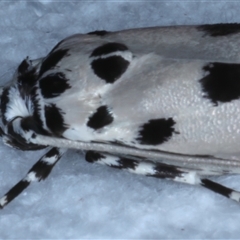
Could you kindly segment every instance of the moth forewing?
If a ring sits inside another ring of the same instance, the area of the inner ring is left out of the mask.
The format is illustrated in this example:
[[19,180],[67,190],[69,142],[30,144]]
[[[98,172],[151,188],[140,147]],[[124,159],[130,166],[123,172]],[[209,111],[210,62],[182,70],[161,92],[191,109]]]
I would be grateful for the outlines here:
[[134,29],[130,29],[114,32],[105,32],[98,35],[98,32],[89,35],[81,34],[77,34],[67,38],[60,43],[59,47],[67,48],[75,44],[94,42],[98,41],[100,44],[106,42],[115,42],[122,43],[128,46],[134,53],[138,53],[139,55],[146,54],[153,52],[165,58],[175,59],[202,60],[217,62],[234,63],[238,63],[240,59],[236,46],[240,45],[239,34],[239,24],[216,24],[214,25],[188,26],[177,26],[157,27]]
[[87,34],[76,34],[59,42],[46,57],[32,61],[27,58],[20,64],[12,81],[4,86],[1,96],[1,125],[4,144],[23,150],[36,150],[50,146],[54,147],[37,162],[24,179],[11,189],[0,201],[0,206],[4,206],[28,186],[30,182],[45,178],[67,148],[84,150],[86,161],[101,163],[113,167],[148,176],[170,179],[175,181],[201,185],[239,202],[240,197],[239,193],[206,179],[205,175],[218,175],[240,172],[239,142],[240,116],[240,79],[238,46],[240,45],[240,24],[217,24],[215,25],[160,27],[140,29],[134,29],[115,32],[98,31]]

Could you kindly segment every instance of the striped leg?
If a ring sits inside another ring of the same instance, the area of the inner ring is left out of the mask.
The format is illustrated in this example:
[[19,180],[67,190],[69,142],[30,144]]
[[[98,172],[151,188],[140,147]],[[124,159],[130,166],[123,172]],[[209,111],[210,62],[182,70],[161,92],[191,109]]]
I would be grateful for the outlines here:
[[134,159],[122,157],[114,156],[115,155],[104,154],[92,151],[87,151],[85,157],[87,161],[92,163],[95,162],[107,165],[111,167],[128,170],[129,172],[148,176],[160,178],[169,179],[179,182],[187,183],[189,184],[200,185],[222,195],[238,202],[240,202],[240,192],[234,190],[221,185],[210,180],[205,178],[201,178],[197,172],[190,169],[186,169],[170,165],[163,164],[150,161],[138,161]]
[[49,175],[51,171],[54,166],[64,153],[67,150],[57,148],[53,147],[55,148],[52,148],[36,163],[33,166],[29,171],[25,177],[21,180],[13,187],[1,198],[0,199],[0,208],[2,208],[5,206],[21,193],[23,190],[29,186],[31,182],[44,180]]
[[236,191],[230,188],[228,188],[222,185],[212,181],[208,179],[201,179],[201,183],[200,184],[205,187],[215,192],[231,199],[235,201],[240,202],[240,192],[238,191]]

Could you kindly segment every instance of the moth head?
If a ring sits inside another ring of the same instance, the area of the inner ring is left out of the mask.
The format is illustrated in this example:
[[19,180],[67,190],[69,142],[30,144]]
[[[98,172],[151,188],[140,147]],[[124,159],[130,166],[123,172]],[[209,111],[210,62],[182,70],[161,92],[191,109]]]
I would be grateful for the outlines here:
[[0,134],[2,137],[5,144],[12,147],[23,150],[35,150],[40,149],[46,147],[41,145],[32,144],[29,140],[35,132],[38,132],[38,128],[33,116],[34,114],[34,108],[32,98],[32,93],[34,89],[36,82],[36,69],[33,67],[31,62],[27,58],[20,64],[16,72],[13,77],[13,80],[8,83],[3,87],[0,88]]

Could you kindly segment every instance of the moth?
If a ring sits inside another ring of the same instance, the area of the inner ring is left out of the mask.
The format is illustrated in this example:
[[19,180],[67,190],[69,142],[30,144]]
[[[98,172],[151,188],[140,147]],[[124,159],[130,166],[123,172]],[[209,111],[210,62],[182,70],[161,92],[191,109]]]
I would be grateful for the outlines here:
[[45,179],[62,156],[69,149],[80,149],[84,152],[86,160],[91,163],[98,163],[148,176],[167,179],[190,184],[200,185],[236,201],[240,202],[240,193],[208,179],[207,177],[226,174],[240,174],[239,144],[240,140],[240,24],[215,24],[213,25],[158,27],[126,30],[117,32],[97,31],[86,34],[76,34],[59,42],[46,57],[34,60],[27,58],[22,61],[10,82],[1,88],[0,106],[1,114],[1,134],[4,144],[20,150],[37,150],[46,148],[47,152],[29,171],[26,176],[5,194],[0,200],[0,207],[3,208],[33,182]]

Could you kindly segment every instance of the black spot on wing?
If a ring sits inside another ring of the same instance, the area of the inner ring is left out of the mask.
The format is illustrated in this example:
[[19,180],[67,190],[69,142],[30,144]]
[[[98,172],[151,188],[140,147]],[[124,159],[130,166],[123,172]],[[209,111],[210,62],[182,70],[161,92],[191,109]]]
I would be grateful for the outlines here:
[[90,57],[98,57],[102,55],[106,55],[114,52],[120,51],[124,51],[128,50],[127,46],[124,45],[124,44],[112,42],[113,43],[108,43],[96,48],[97,49],[94,49]]
[[87,162],[92,162],[90,163],[96,162],[100,160],[105,158],[105,156],[97,152],[93,151],[87,151],[85,157],[85,158]]
[[33,87],[36,83],[38,78],[37,69],[34,67],[32,67],[31,60],[30,62],[28,58],[25,58],[21,63],[18,68],[18,74],[17,78],[19,91],[22,98],[24,98],[27,96],[29,96],[31,91]]
[[232,34],[236,34],[240,32],[240,24],[236,23],[231,23],[229,24],[216,24],[202,25],[198,27],[199,30],[204,32],[208,35],[209,35],[213,37],[224,36]]
[[105,56],[108,54],[119,52],[129,51],[128,50],[127,46],[123,44],[114,42],[110,42],[112,43],[107,43],[101,46],[94,49],[90,57],[94,57],[96,58],[92,61],[91,66],[95,74],[100,78],[104,80],[108,83],[113,83],[118,79],[120,78],[122,74],[126,71],[129,65],[129,61],[125,59],[121,55]]
[[174,120],[171,118],[166,119],[162,118],[160,119],[153,119],[144,124],[140,127],[139,136],[136,140],[141,144],[146,145],[156,145],[161,144],[169,140],[173,133],[175,132],[173,127],[175,124]]
[[7,106],[9,102],[9,88],[5,88],[2,93],[1,98],[1,111],[3,124],[6,124],[7,122],[6,115],[5,117],[7,110]]
[[238,99],[240,98],[240,64],[215,63],[211,63],[203,67],[203,69],[207,74],[205,77],[199,80],[206,97],[212,101],[216,106],[218,101],[219,102],[229,102],[233,100]]
[[40,181],[46,179],[50,173],[53,168],[55,164],[48,164],[47,162],[39,161],[31,168],[32,169],[28,172],[33,172],[31,173],[35,174],[35,175],[39,182]]
[[63,57],[67,56],[68,49],[60,49],[50,53],[49,54],[43,62],[41,66],[39,75],[41,76],[43,73],[53,68],[61,61]]
[[103,36],[109,33],[108,31],[102,30],[98,30],[96,31],[95,31],[87,33],[88,35],[92,35]]
[[100,106],[93,115],[89,117],[89,119],[87,123],[87,126],[94,129],[95,130],[99,129],[112,123],[113,122],[113,118],[110,112],[109,111],[107,106]]
[[44,98],[53,98],[58,96],[64,92],[68,89],[71,88],[69,84],[68,83],[68,79],[66,79],[65,74],[64,74],[60,72],[56,73],[50,74],[45,77],[41,79],[40,78],[39,84],[41,92]]
[[67,128],[66,124],[64,122],[63,114],[61,110],[62,109],[57,108],[55,104],[51,104],[47,106],[45,106],[45,112],[46,124],[47,126],[52,132],[53,133],[58,136],[61,136],[62,132],[64,132]]
[[108,83],[113,83],[118,79],[120,78],[122,74],[126,71],[129,65],[129,61],[125,60],[123,57],[119,56],[110,56],[112,57],[104,58],[100,58],[92,61],[91,65],[94,72],[98,77],[104,80]]

